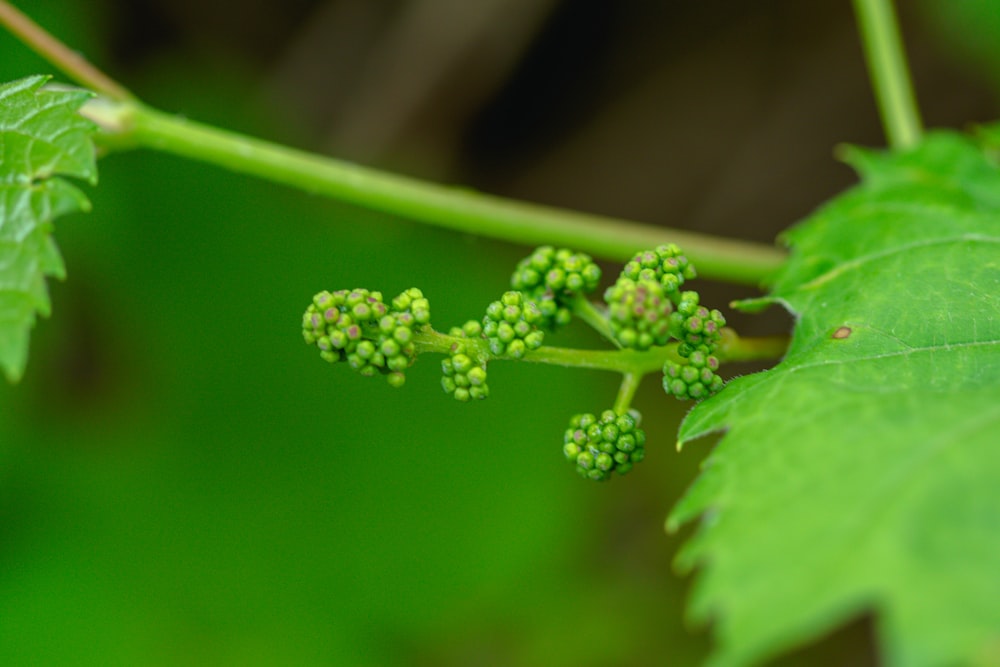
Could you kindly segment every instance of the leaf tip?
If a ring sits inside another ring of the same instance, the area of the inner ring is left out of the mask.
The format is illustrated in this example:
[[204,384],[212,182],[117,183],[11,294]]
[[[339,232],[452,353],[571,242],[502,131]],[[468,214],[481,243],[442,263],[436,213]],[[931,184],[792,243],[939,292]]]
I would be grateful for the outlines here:
[[65,277],[65,266],[52,237],[52,220],[65,214],[90,209],[90,203],[83,193],[63,177],[82,178],[95,184],[97,173],[92,136],[97,126],[77,114],[77,110],[92,96],[91,92],[50,84],[48,76],[36,75],[0,85],[0,144],[6,147],[0,163],[0,173],[5,185],[5,196],[0,199],[0,226],[18,230],[18,240],[0,247],[0,366],[9,383],[19,382],[27,366],[30,334],[37,315],[47,316],[51,308],[46,286],[46,277]]
[[729,307],[738,311],[750,314],[755,314],[761,312],[774,303],[774,299],[769,296],[758,297],[731,301]]
[[0,364],[8,384],[13,385],[18,384],[22,378],[26,367],[28,351],[27,350],[27,336],[25,336],[23,341],[18,341],[12,346],[0,352]]

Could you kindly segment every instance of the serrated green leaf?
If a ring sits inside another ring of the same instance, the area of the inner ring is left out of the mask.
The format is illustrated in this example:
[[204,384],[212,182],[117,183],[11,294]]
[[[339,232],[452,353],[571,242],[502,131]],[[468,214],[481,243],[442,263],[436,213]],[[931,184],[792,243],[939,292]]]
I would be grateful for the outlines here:
[[89,209],[89,202],[80,190],[59,176],[70,176],[96,183],[97,173],[91,136],[95,127],[76,113],[91,94],[77,90],[58,90],[42,88],[48,77],[36,76],[0,85],[0,363],[9,381],[20,379],[27,361],[29,335],[37,313],[48,316],[50,308],[45,276],[64,277],[63,261],[51,236],[54,219],[60,215]]
[[682,553],[681,566],[702,566],[691,610],[697,618],[714,620],[718,643],[714,665],[747,665],[823,634],[858,613],[873,612],[885,664],[913,667],[996,663],[1000,642],[1000,170],[978,146],[958,134],[936,133],[913,151],[895,155],[851,149],[847,157],[862,175],[862,184],[836,199],[786,236],[794,252],[769,297],[795,313],[798,321],[787,357],[774,369],[735,380],[719,394],[695,407],[681,427],[681,443],[718,431],[728,431],[667,523],[670,528],[702,515],[701,527]]

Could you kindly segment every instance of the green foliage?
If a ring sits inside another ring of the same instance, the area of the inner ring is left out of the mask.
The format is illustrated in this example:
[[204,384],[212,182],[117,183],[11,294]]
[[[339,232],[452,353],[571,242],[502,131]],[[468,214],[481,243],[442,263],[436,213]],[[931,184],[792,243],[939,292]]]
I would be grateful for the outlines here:
[[997,481],[1000,477],[1000,298],[1000,170],[980,148],[959,134],[930,134],[916,150],[895,154],[851,150],[847,156],[863,177],[862,184],[835,200],[786,236],[794,252],[768,298],[747,305],[784,304],[799,320],[786,359],[772,370],[734,380],[722,393],[694,407],[678,435],[682,444],[713,432],[728,432],[705,463],[704,471],[670,517],[669,527],[706,515],[681,562],[703,565],[692,608],[698,618],[715,620],[718,646],[713,665],[744,665],[821,634],[864,609],[877,614],[879,642],[887,664],[911,667],[994,663],[1000,635],[1000,595],[996,567],[1000,560],[1000,514],[997,510]]
[[63,277],[66,271],[52,236],[53,220],[61,215],[89,209],[89,202],[81,191],[59,176],[70,176],[96,183],[97,174],[91,135],[95,127],[75,112],[91,95],[85,91],[42,88],[47,77],[36,76],[0,85],[0,364],[9,381],[19,380],[26,366],[30,333],[37,312],[46,317],[51,311],[45,276]]
[[[706,517],[681,562],[705,565],[694,610],[718,623],[717,664],[746,664],[816,636],[863,609],[878,613],[880,640],[891,665],[997,664],[1000,642],[994,563],[1000,561],[995,485],[1000,469],[996,448],[1000,271],[996,258],[1000,181],[990,157],[955,135],[934,135],[918,151],[890,156],[852,152],[865,183],[788,236],[796,252],[765,303],[786,304],[798,317],[794,344],[778,369],[737,381],[730,391],[695,408],[681,431],[681,443],[714,431],[730,431],[669,523]],[[573,417],[564,437],[564,454],[584,477],[601,481],[626,472],[644,456],[645,436],[629,406],[652,352],[665,354],[663,388],[678,398],[699,400],[719,391],[724,318],[682,285],[696,273],[678,248],[663,246],[635,256],[606,295],[606,312],[585,301],[601,272],[588,256],[546,246],[521,263],[512,280],[515,289],[490,306],[484,319],[440,335],[429,327],[430,309],[421,291],[411,288],[386,305],[380,293],[357,290],[317,294],[303,319],[303,336],[326,359],[400,386],[419,351],[444,352],[442,386],[459,401],[487,397],[486,361],[523,358],[621,371],[625,375],[613,410]],[[554,520],[526,541],[516,507],[488,498],[482,482],[498,483],[495,473],[470,482],[468,470],[487,450],[519,463],[535,454],[512,430],[533,420],[528,410],[448,457],[439,455],[438,439],[415,419],[369,420],[370,402],[304,389],[303,375],[275,362],[266,389],[298,391],[286,404],[301,410],[279,428],[291,448],[261,447],[299,488],[302,474],[313,471],[315,423],[331,441],[326,468],[315,473],[317,493],[282,514],[273,501],[274,468],[261,464],[252,491],[281,528],[319,498],[338,510],[322,517],[356,522],[355,531],[374,528],[375,542],[396,534],[405,564],[357,545],[340,524],[324,546],[320,524],[291,539],[281,529],[264,541],[314,555],[327,546],[337,559],[316,558],[320,579],[355,587],[352,606],[372,605],[388,578],[398,577],[397,589],[416,583],[410,602],[429,604],[451,582],[462,595],[484,575],[498,578],[488,590],[509,590],[522,573],[517,565],[501,576],[511,534],[531,555],[548,552],[535,545],[562,525],[563,514],[545,505]],[[178,410],[189,447],[167,466],[174,474],[136,507],[111,497],[76,514],[72,489],[51,481],[51,462],[38,458],[39,476],[72,511],[62,510],[83,538],[49,547],[54,560],[8,550],[5,580],[29,586],[2,586],[15,630],[43,626],[33,616],[34,600],[63,600],[82,641],[104,662],[126,652],[141,663],[161,638],[127,617],[151,604],[133,588],[136,581],[180,606],[190,603],[171,581],[164,596],[148,571],[177,541],[144,511],[163,507],[161,493],[185,504],[199,490],[212,510],[226,501],[225,473],[240,481],[262,457],[242,456],[272,424],[190,414],[222,399],[235,414],[251,394],[238,379],[223,391],[211,391],[220,357],[242,372],[248,359],[271,359],[274,340],[249,354],[207,348],[201,363],[191,355],[214,325],[219,341],[233,333],[216,318],[220,301],[241,314],[240,325],[258,337],[267,326],[260,289],[204,299],[202,317],[192,317],[187,303],[164,320],[184,339],[174,360],[186,360],[191,401]],[[79,126],[40,123],[31,131],[3,128],[4,188],[0,244],[1,269],[0,318],[13,311],[11,333],[0,327],[0,361],[10,378],[20,376],[35,312],[49,312],[44,276],[62,274],[62,263],[49,236],[55,215],[88,207],[82,195],[53,174],[94,178],[88,128],[72,112],[83,94],[64,92],[63,111]],[[466,568],[464,582],[437,551],[471,531],[455,531],[453,515],[465,502],[437,511],[458,496],[480,500],[479,514],[497,507],[512,526],[506,536],[491,529],[469,538],[483,555],[480,573]],[[568,323],[577,315],[622,349],[602,355],[542,348],[542,332]],[[130,629],[130,647],[111,633],[100,642],[80,619],[96,615],[72,594],[89,587]],[[420,497],[371,495],[391,511],[375,512],[356,499],[395,466],[397,482],[439,472]],[[192,540],[216,563],[213,540],[230,543],[214,517],[195,501],[183,515],[168,514],[175,531],[189,530],[187,517],[204,523]],[[622,621],[574,609],[568,624],[572,636],[597,636],[620,647]],[[81,577],[75,559],[90,563],[107,557],[124,566],[127,608],[106,581]],[[26,126],[47,114],[40,77],[0,89],[0,98],[24,99]],[[95,534],[118,512],[126,518],[112,534],[130,547],[94,558]],[[372,448],[354,446],[358,430],[388,451],[388,465],[371,471]],[[55,560],[60,584],[38,595],[29,582]],[[297,648],[306,644],[311,609],[289,621]],[[169,308],[178,286],[165,279],[158,299],[143,292],[141,302]],[[277,179],[275,170],[246,168],[251,149],[218,162]],[[298,571],[267,553],[263,580]],[[277,661],[259,653],[252,637],[232,663]],[[171,335],[141,336],[141,352],[170,348]],[[258,596],[260,607],[276,617],[285,589]],[[345,591],[300,586],[323,607]],[[246,562],[207,573],[239,578],[219,588],[243,582]],[[76,171],[61,163],[74,146],[89,152]],[[57,501],[21,525],[35,546],[34,518],[48,519]],[[325,254],[310,262],[293,252],[295,271],[327,263]],[[130,483],[147,494],[149,477],[139,465]],[[48,154],[67,128],[83,137]],[[16,485],[6,515],[22,517]],[[290,170],[284,181],[311,189],[301,174]],[[523,504],[521,515],[539,515],[537,497]],[[540,416],[562,392],[532,405]],[[198,465],[228,443],[212,469]],[[443,486],[458,479],[465,494],[448,494]],[[230,239],[247,242],[242,228],[221,244],[228,256]],[[199,576],[183,562],[179,582]],[[385,593],[385,606],[401,606],[395,591]],[[210,591],[198,612],[211,620]],[[207,468],[202,486],[182,487]],[[78,470],[71,459],[63,474],[71,481]],[[155,547],[145,556],[136,532]],[[198,266],[196,298],[207,282]],[[300,445],[304,465],[288,465]],[[343,653],[325,647],[317,661]],[[228,603],[244,611],[243,595]],[[409,185],[389,178],[388,190]],[[245,553],[265,552],[249,541]],[[331,503],[330,486],[344,495]],[[386,414],[404,414],[401,402]],[[282,657],[301,665],[309,657]]]

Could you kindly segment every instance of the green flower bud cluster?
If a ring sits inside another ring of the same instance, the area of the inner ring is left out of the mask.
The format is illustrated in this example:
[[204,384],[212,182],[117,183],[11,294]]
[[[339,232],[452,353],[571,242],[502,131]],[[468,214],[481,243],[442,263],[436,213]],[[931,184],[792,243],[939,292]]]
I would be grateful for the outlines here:
[[711,310],[699,304],[700,298],[699,293],[692,291],[683,291],[680,295],[675,312],[670,315],[670,335],[680,342],[679,355],[686,357],[693,351],[700,348],[709,353],[714,352],[721,338],[722,330],[726,323],[724,316],[716,309]]
[[707,397],[717,392],[722,388],[724,381],[716,372],[720,366],[717,358],[700,350],[696,350],[689,355],[684,365],[671,361],[665,362],[663,385],[665,392],[681,400],[688,399],[699,400]]
[[[451,329],[447,336],[430,328],[430,304],[418,288],[407,289],[387,303],[380,292],[359,289],[317,293],[302,318],[303,337],[330,363],[345,362],[363,376],[384,375],[392,386],[404,385],[405,373],[420,351],[443,353],[441,385],[445,392],[460,402],[488,398],[487,364],[496,359],[524,359],[557,364],[618,368],[624,374],[614,410],[573,416],[564,435],[563,452],[581,476],[598,481],[610,480],[614,473],[625,474],[644,457],[646,436],[638,424],[639,415],[628,408],[651,359],[668,359],[663,366],[665,392],[680,399],[703,399],[722,389],[717,352],[726,322],[721,313],[702,306],[697,292],[681,290],[685,282],[695,277],[695,268],[677,246],[671,244],[635,254],[623,268],[615,284],[604,291],[606,310],[588,302],[583,295],[597,290],[602,271],[588,255],[550,246],[540,247],[519,263],[510,281],[513,288],[488,306],[484,317]],[[576,316],[624,350],[599,352],[547,348],[540,350],[546,335]]]
[[[490,394],[487,382],[486,362],[478,360],[474,345],[457,342],[451,345],[448,358],[442,360],[442,386],[445,392],[462,402],[485,399]],[[448,334],[457,338],[481,338],[483,330],[479,321],[471,320],[461,327],[453,327]]]
[[417,288],[410,288],[400,294],[392,300],[392,308],[394,313],[410,315],[406,319],[421,325],[429,324],[430,318],[430,309],[428,300],[425,298],[421,290]]
[[672,303],[664,291],[660,283],[653,280],[641,279],[637,281],[621,275],[614,285],[605,290],[604,298],[608,306],[608,319],[613,335],[622,347],[643,350],[656,346],[664,345],[671,339],[670,319],[673,309]]
[[541,346],[545,335],[539,328],[545,319],[537,303],[529,300],[519,291],[508,291],[497,301],[492,302],[487,308],[483,320],[482,333],[488,342],[490,350],[495,356],[506,356],[517,359],[521,358],[528,352]]
[[681,293],[677,309],[670,317],[671,336],[680,341],[677,352],[682,358],[682,364],[669,360],[665,363],[663,385],[665,391],[679,399],[702,399],[719,391],[725,383],[717,373],[720,361],[713,355],[721,338],[721,331],[726,321],[718,310],[710,310],[699,304],[699,296],[696,292],[686,291]]
[[659,282],[665,292],[673,297],[678,291],[685,281],[696,277],[695,268],[676,244],[665,244],[654,249],[638,253],[624,266],[621,275],[635,281],[648,280]]
[[405,381],[404,371],[413,363],[416,353],[412,338],[417,327],[429,324],[430,315],[429,304],[419,289],[410,288],[393,299],[391,308],[385,304],[381,293],[364,289],[325,291],[316,294],[303,316],[302,330],[305,341],[318,347],[322,358],[331,363],[346,362],[355,370],[366,377],[383,374],[391,386],[402,386]]
[[537,304],[544,317],[543,328],[551,331],[569,323],[573,317],[567,303],[577,295],[592,292],[597,288],[601,278],[601,270],[588,254],[574,252],[566,248],[558,249],[551,246],[541,246],[519,263],[511,278],[511,288],[524,294]]
[[597,481],[609,480],[613,471],[624,474],[644,458],[645,433],[638,427],[638,420],[632,413],[618,414],[611,410],[606,410],[598,417],[590,413],[576,415],[571,418],[569,428],[565,431],[563,452],[567,459],[575,464],[578,473],[582,476]]

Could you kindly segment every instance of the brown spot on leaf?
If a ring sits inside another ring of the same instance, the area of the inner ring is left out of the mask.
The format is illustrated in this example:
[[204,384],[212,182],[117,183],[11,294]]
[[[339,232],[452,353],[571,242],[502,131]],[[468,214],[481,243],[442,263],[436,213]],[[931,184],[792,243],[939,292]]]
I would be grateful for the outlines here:
[[852,332],[852,328],[845,326],[840,326],[832,335],[832,339],[845,339],[849,337]]

